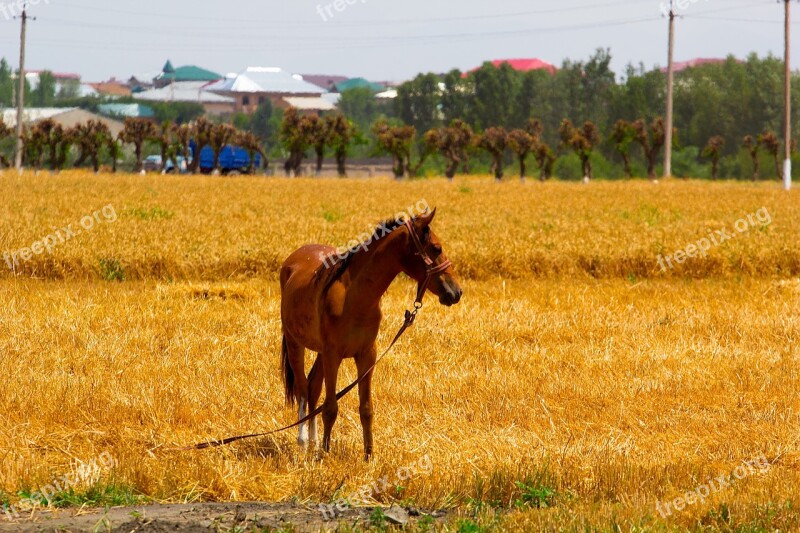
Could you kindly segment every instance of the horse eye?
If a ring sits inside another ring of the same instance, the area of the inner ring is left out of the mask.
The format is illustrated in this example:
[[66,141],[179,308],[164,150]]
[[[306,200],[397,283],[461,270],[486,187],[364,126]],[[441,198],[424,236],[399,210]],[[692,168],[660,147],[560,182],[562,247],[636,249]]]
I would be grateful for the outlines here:
[[443,250],[441,246],[442,245],[436,244],[434,245],[433,246],[433,250],[435,254],[441,254]]

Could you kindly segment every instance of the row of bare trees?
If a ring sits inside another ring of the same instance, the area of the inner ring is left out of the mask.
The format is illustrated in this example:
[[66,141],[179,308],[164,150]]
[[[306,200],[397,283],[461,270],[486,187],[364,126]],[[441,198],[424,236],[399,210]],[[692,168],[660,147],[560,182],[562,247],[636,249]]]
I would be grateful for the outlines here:
[[[191,124],[174,125],[166,122],[158,126],[148,119],[130,118],[125,121],[123,130],[115,137],[103,121],[91,120],[68,129],[51,119],[41,120],[25,131],[23,137],[24,144],[23,163],[37,170],[44,168],[45,162],[52,171],[59,171],[64,168],[74,146],[78,154],[73,166],[77,168],[90,163],[95,172],[99,172],[102,153],[107,154],[112,164],[111,172],[116,172],[118,163],[123,153],[122,144],[133,145],[136,169],[141,172],[146,143],[155,143],[160,149],[162,164],[173,160],[176,169],[180,168],[177,157],[182,156],[193,174],[199,170],[200,157],[192,157],[191,142],[196,143],[196,155],[208,145],[214,150],[215,156],[213,171],[219,170],[219,158],[223,148],[230,144],[242,147],[250,156],[250,173],[255,171],[256,155],[260,155],[266,167],[267,158],[260,139],[252,133],[241,131],[228,124],[214,124],[202,117]],[[10,129],[0,121],[0,140],[13,134]],[[9,162],[0,156],[0,164],[7,167]]]
[[286,174],[291,176],[298,175],[304,158],[309,149],[313,149],[316,159],[316,175],[321,174],[323,166],[326,150],[331,149],[336,161],[338,175],[343,177],[347,175],[346,164],[350,147],[354,144],[364,142],[355,125],[341,113],[331,114],[321,117],[317,115],[301,115],[296,108],[290,107],[285,112],[280,128],[280,137],[283,147],[288,154],[284,166]]
[[[445,175],[452,179],[461,167],[464,173],[469,172],[469,154],[476,149],[484,150],[491,158],[491,171],[497,180],[503,179],[506,157],[510,151],[518,161],[520,179],[526,178],[528,157],[533,156],[542,182],[552,176],[554,166],[560,151],[573,150],[581,161],[583,175],[590,180],[593,176],[591,157],[593,152],[601,141],[601,135],[595,124],[588,122],[577,128],[568,118],[563,121],[559,129],[560,142],[555,151],[543,139],[543,126],[539,120],[530,119],[525,127],[508,131],[502,127],[490,127],[478,135],[462,120],[456,119],[447,127],[435,128],[425,133],[415,149],[416,130],[411,126],[391,126],[385,121],[378,121],[373,129],[380,150],[391,155],[394,160],[394,173],[396,177],[417,175],[426,158],[437,152],[446,160]],[[634,142],[641,144],[648,162],[648,175],[654,178],[657,155],[664,143],[664,129],[663,120],[658,118],[648,127],[642,119],[631,124],[620,120],[610,139],[624,160],[626,175],[631,176],[630,155],[630,145]],[[416,151],[417,161],[412,164],[412,155]]]
[[[773,159],[779,180],[783,180],[783,168],[781,163],[782,149],[781,141],[774,132],[768,130],[757,136],[748,135],[743,138],[742,146],[751,159],[753,168],[752,181],[757,181],[760,176],[760,154],[762,150]],[[701,153],[703,157],[710,159],[712,166],[711,178],[715,180],[718,178],[719,164],[725,145],[724,137],[717,135],[711,137]],[[792,152],[795,147],[793,140]]]
[[[141,170],[143,162],[143,152],[145,144],[149,142],[155,143],[159,147],[162,162],[172,161],[178,169],[178,156],[182,157],[186,163],[190,173],[198,173],[200,161],[199,155],[208,145],[214,152],[213,171],[218,171],[220,156],[224,147],[228,145],[236,145],[247,151],[250,159],[249,173],[255,172],[256,154],[262,158],[263,165],[267,166],[267,157],[262,145],[262,140],[252,133],[239,130],[230,124],[222,123],[213,123],[202,117],[192,123],[177,125],[165,122],[159,126],[146,119],[132,118],[126,119],[124,128],[119,137],[123,142],[133,145],[137,169]],[[196,150],[192,158],[191,142],[194,141]]]

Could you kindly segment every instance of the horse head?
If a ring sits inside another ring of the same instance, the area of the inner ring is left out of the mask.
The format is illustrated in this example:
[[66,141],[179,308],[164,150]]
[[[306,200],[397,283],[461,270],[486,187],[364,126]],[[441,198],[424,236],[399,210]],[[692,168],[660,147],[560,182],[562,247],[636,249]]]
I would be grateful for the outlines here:
[[408,245],[406,249],[407,253],[401,258],[401,264],[403,271],[418,283],[417,305],[421,305],[422,299],[427,289],[438,297],[441,304],[448,306],[456,305],[460,300],[463,292],[450,262],[444,252],[442,243],[430,226],[436,214],[435,208],[433,211],[408,220],[405,225],[408,233]]

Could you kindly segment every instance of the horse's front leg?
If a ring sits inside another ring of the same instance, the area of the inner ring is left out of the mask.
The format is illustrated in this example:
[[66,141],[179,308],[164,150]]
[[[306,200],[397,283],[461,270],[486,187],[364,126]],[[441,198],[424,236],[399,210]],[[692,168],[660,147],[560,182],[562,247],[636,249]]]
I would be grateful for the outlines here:
[[337,384],[338,371],[343,359],[337,354],[325,353],[322,358],[326,396],[323,406],[322,416],[324,429],[323,440],[323,449],[326,453],[330,451],[331,434],[333,426],[338,415]]
[[359,379],[366,374],[367,374],[359,384],[360,418],[362,426],[364,444],[365,460],[369,461],[373,452],[373,434],[372,430],[373,418],[373,409],[371,397],[371,385],[373,370],[376,360],[376,349],[374,344],[361,353],[356,358],[356,363]]
[[[318,407],[324,381],[322,358],[321,354],[318,354],[316,359],[308,376],[309,390],[308,394],[309,402],[309,412],[312,412]],[[318,444],[317,429],[317,416],[308,421],[308,433],[309,443]]]

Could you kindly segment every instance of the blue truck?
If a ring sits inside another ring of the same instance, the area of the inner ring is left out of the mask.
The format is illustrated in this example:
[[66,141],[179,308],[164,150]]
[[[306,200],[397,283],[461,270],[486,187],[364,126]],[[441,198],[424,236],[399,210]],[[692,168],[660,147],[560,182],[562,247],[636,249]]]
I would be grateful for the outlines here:
[[[232,145],[227,145],[222,148],[219,158],[219,170],[223,175],[238,174],[245,174],[250,172],[251,160],[247,150],[241,147]],[[199,164],[198,168],[201,173],[206,174],[210,174],[214,169],[214,160],[215,152],[208,144],[200,152]],[[260,154],[255,154],[255,160],[254,169],[259,169],[262,165],[262,158]],[[192,157],[195,157],[196,151],[196,145],[193,141],[190,146],[192,153]]]

